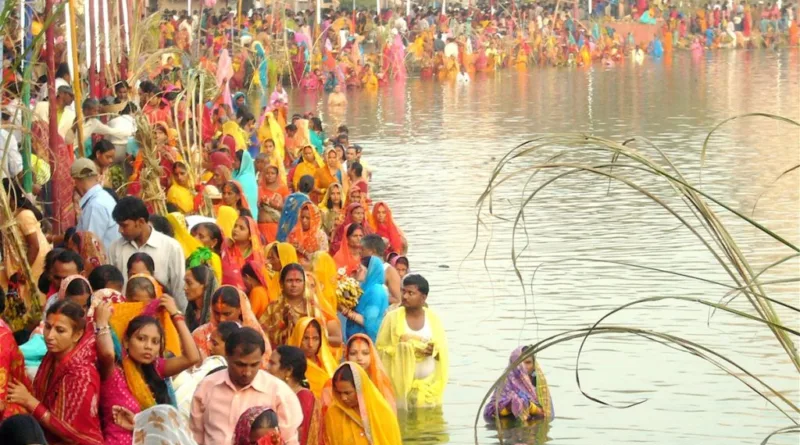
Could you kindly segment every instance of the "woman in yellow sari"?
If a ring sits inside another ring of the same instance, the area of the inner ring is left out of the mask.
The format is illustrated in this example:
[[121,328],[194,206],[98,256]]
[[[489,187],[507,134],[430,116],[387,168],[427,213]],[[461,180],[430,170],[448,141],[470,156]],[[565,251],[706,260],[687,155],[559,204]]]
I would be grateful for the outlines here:
[[[308,175],[315,179],[319,166],[315,157],[315,149],[310,145],[305,145],[302,150],[302,161],[296,166],[292,180],[293,189],[297,192],[299,182],[302,177]],[[315,203],[319,201],[319,194],[313,191],[311,197]],[[314,199],[314,195],[316,195],[317,199]]]
[[324,416],[325,445],[401,445],[402,441],[398,422],[395,413],[372,382],[364,369],[355,363],[345,362],[336,370],[333,379],[333,403]]
[[311,317],[303,317],[298,320],[288,341],[288,345],[300,348],[305,353],[307,361],[306,378],[314,395],[319,398],[326,383],[330,380],[337,365],[337,362],[330,350],[327,338],[326,331],[322,329],[319,321]]
[[184,215],[178,212],[174,212],[167,215],[167,219],[174,231],[174,238],[181,246],[189,269],[203,264],[210,266],[214,273],[218,283],[222,281],[222,268],[220,256],[212,250],[205,246],[188,231]]
[[222,205],[217,210],[217,217],[216,222],[222,233],[225,239],[230,239],[232,236],[232,230],[239,216],[239,214],[237,210],[231,207]]
[[280,277],[281,270],[285,265],[293,263],[298,263],[297,253],[294,247],[289,243],[273,242],[267,246],[266,251],[267,265],[271,270],[269,273],[267,290],[269,300],[268,304],[277,301],[280,297],[281,292]]
[[175,205],[184,214],[190,214],[194,212],[194,194],[189,185],[189,179],[187,166],[183,161],[174,162],[172,174],[172,184],[167,192],[166,198],[167,202]]
[[335,261],[329,253],[320,251],[314,254],[311,262],[312,264],[311,269],[316,279],[318,300],[321,310],[327,314],[337,314],[337,301],[336,292],[338,285],[338,273]]

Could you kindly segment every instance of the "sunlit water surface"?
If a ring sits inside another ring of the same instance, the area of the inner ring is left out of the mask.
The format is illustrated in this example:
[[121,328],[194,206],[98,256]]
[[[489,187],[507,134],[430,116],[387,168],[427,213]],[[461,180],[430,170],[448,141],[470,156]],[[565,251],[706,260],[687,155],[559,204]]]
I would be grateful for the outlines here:
[[[513,272],[511,258],[511,223],[485,215],[475,251],[470,254],[476,235],[476,203],[496,163],[508,150],[542,132],[585,132],[619,141],[643,135],[659,146],[691,181],[698,182],[701,146],[708,131],[725,118],[748,112],[766,112],[800,120],[800,52],[730,51],[695,59],[683,52],[672,60],[589,70],[547,69],[475,77],[468,86],[410,79],[406,85],[391,85],[376,93],[348,92],[350,104],[344,117],[328,113],[323,94],[293,93],[291,111],[319,110],[331,131],[337,120],[346,122],[374,172],[371,197],[388,202],[409,240],[411,268],[431,281],[430,305],[440,314],[446,327],[451,354],[450,379],[442,412],[419,411],[401,419],[405,443],[498,443],[498,433],[481,419],[474,430],[475,416],[485,392],[506,365],[510,350],[565,330],[587,327],[614,307],[642,298],[656,296],[694,296],[716,301],[725,296],[726,288],[685,278],[605,263],[557,260],[589,258],[622,261],[732,283],[704,246],[664,210],[628,188],[586,174],[554,183],[526,208],[525,233],[518,231],[517,251],[529,244],[519,263],[527,288],[525,292]],[[538,355],[550,385],[557,418],[551,425],[505,433],[512,443],[592,444],[754,444],[791,421],[733,377],[692,355],[632,336],[595,337],[588,342],[580,361],[582,389],[615,406],[648,399],[629,410],[603,406],[582,396],[574,379],[579,340],[558,345]],[[800,130],[759,117],[729,123],[711,139],[702,178],[702,189],[749,216],[759,195],[754,217],[793,243],[800,243],[800,174],[797,170],[773,184],[776,177],[800,160]],[[701,305],[666,300],[629,309],[609,319],[609,324],[642,327],[679,336],[711,348],[766,380],[796,404],[800,399],[798,374],[767,328],[725,313],[711,314]],[[717,209],[756,270],[791,253],[788,249]],[[526,178],[518,179],[494,194],[494,213],[514,219]],[[796,283],[768,286],[772,297],[800,304],[800,288]],[[663,183],[638,175],[642,183],[677,207],[681,204]],[[797,260],[763,276],[766,281],[800,276]],[[786,325],[800,327],[797,315],[782,311]],[[797,444],[797,435],[774,438],[772,443]],[[752,311],[745,299],[738,299],[733,308]],[[656,153],[640,143],[641,151],[655,159]],[[531,287],[532,272],[540,265]]]

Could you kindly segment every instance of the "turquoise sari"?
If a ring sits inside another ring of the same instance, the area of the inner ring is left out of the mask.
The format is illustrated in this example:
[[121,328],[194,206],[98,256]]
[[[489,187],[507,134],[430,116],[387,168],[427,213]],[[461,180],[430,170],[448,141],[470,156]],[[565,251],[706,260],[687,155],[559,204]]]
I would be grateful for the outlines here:
[[254,162],[251,156],[247,150],[242,150],[242,158],[240,168],[232,173],[232,179],[240,183],[250,208],[251,213],[257,217],[258,213],[258,187],[256,178]]

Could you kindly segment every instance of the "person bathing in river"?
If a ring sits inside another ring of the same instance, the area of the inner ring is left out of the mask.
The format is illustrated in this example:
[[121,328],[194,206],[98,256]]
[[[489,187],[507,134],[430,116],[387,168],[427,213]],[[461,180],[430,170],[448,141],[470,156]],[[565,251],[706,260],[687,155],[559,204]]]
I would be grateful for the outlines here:
[[[517,365],[508,375],[502,387],[498,387],[485,407],[484,416],[487,421],[493,421],[499,418],[512,418],[524,421],[539,419],[553,420],[554,414],[553,405],[548,386],[539,362],[535,360],[535,356],[531,355]],[[509,367],[517,362],[531,347],[526,345],[513,350],[509,360]]]

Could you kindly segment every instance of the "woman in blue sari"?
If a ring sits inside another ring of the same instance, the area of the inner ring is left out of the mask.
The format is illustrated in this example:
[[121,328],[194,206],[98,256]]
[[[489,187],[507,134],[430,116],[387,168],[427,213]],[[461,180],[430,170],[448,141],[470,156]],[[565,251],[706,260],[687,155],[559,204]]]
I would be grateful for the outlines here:
[[249,111],[249,107],[247,101],[245,93],[241,92],[236,92],[232,97],[232,109],[235,116],[240,117],[240,113],[247,111]]
[[325,135],[322,126],[321,120],[317,116],[310,119],[309,137],[311,144],[315,149],[320,156],[324,155],[323,154],[324,144]]
[[[388,292],[384,286],[385,278],[383,263],[378,257],[372,256],[369,261],[364,278],[360,283],[363,293],[354,309],[343,311],[343,315],[347,318],[346,327],[346,334],[348,339],[358,333],[367,334],[374,343],[389,304]],[[365,273],[359,270],[359,276]],[[362,258],[362,267],[364,262]]]
[[[255,166],[252,158],[247,150],[240,150],[235,153],[236,161],[234,164],[234,170],[232,174],[232,179],[236,181],[241,185],[251,211],[252,215],[258,215],[258,186],[255,171]],[[236,163],[240,164],[236,169]]]
[[289,234],[290,234],[299,220],[300,212],[304,203],[310,200],[309,196],[305,193],[299,191],[289,195],[284,202],[284,205],[278,225],[276,240],[280,242],[286,242]]

